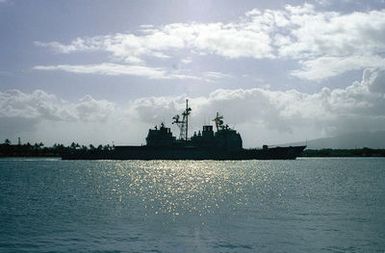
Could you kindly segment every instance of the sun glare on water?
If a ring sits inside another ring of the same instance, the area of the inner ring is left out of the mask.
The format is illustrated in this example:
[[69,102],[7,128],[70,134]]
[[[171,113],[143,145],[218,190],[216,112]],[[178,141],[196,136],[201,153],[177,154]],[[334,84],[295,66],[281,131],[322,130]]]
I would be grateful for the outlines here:
[[[228,208],[235,208],[240,205],[244,206],[248,203],[247,187],[260,183],[257,182],[265,182],[268,176],[263,170],[256,168],[253,178],[245,178],[244,171],[242,168],[242,163],[206,161],[122,161],[113,163],[107,162],[102,166],[110,168],[104,171],[105,176],[111,181],[109,183],[111,196],[118,199],[123,204],[134,202],[139,205],[143,205],[146,211],[153,214],[163,214],[167,213],[177,216],[185,214],[200,215],[214,213],[220,207],[228,204]],[[263,163],[259,163],[259,168],[263,168]]]

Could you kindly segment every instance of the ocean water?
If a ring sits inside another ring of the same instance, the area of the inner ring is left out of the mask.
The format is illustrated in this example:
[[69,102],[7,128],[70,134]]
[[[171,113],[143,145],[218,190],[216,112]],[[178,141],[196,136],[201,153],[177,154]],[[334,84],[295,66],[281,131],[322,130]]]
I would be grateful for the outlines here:
[[55,159],[0,159],[0,252],[385,252],[385,158],[350,158],[346,159],[300,159],[293,161],[230,161],[226,162],[208,161],[63,161]]

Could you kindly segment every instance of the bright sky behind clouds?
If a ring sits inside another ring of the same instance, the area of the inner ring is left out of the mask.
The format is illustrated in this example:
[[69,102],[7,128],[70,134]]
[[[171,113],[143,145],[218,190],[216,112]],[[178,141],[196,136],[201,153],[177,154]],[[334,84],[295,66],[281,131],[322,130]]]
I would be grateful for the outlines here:
[[57,142],[103,143],[142,144],[148,128],[163,121],[169,124],[172,116],[183,108],[184,99],[189,96],[192,108],[192,128],[197,131],[202,124],[209,121],[217,111],[223,113],[227,122],[241,132],[245,146],[291,142],[334,135],[347,132],[383,130],[385,125],[385,57],[385,4],[383,0],[360,1],[353,0],[283,1],[50,1],[30,1],[2,0],[0,4],[0,138],[15,140],[20,136],[26,141],[41,141],[51,144]]

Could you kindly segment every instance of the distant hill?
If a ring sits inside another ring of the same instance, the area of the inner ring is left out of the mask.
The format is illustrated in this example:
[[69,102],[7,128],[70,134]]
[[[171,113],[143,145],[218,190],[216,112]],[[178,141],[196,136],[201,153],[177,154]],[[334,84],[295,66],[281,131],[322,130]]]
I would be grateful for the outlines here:
[[[309,140],[307,142],[308,149],[321,149],[325,148],[342,149],[350,149],[366,147],[377,149],[381,149],[385,148],[385,131],[378,131],[376,132],[358,132],[332,137]],[[285,146],[290,145],[303,145],[305,142],[299,142],[295,143],[284,144]]]

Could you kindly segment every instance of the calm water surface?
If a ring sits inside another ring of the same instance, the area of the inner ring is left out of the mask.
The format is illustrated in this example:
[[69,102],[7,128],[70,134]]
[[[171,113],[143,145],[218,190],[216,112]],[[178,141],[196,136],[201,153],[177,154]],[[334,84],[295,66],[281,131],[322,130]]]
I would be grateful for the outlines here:
[[235,162],[197,161],[64,161],[52,159],[0,159],[0,252],[385,252],[385,159],[301,159],[294,161],[247,161]]

